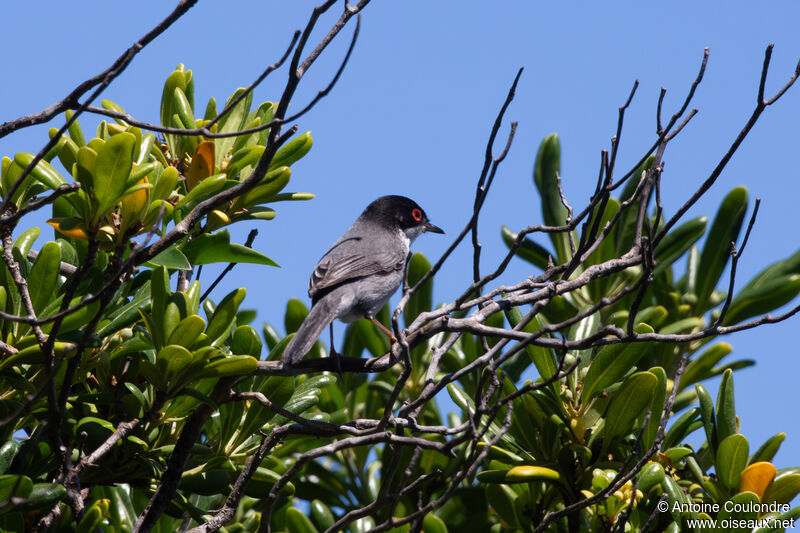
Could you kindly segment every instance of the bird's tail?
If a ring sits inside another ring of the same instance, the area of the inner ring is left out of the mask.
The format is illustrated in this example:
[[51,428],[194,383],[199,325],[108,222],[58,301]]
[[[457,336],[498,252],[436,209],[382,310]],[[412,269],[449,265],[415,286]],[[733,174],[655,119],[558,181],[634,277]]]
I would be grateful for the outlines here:
[[294,364],[301,360],[308,352],[327,326],[331,323],[335,316],[336,311],[330,303],[328,298],[322,298],[312,307],[309,313],[294,336],[287,345],[282,355],[282,362],[285,364]]

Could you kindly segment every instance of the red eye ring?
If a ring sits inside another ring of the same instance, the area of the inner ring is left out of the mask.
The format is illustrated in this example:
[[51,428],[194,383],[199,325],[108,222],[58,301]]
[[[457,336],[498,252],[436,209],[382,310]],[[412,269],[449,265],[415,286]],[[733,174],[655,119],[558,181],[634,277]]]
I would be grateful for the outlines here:
[[422,213],[420,209],[414,208],[411,213],[412,217],[416,222],[420,222],[422,219]]

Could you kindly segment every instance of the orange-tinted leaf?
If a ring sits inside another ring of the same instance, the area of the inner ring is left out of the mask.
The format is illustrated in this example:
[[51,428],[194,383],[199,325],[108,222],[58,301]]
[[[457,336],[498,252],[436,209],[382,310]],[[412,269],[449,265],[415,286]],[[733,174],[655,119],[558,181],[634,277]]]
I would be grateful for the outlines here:
[[61,217],[59,218],[53,218],[46,221],[59,232],[68,237],[83,240],[88,240],[86,232],[78,224],[78,220],[72,217],[66,218]]
[[213,174],[215,155],[215,145],[214,141],[203,141],[198,146],[195,152],[188,170],[186,174],[186,184],[189,191],[193,189],[199,182]]
[[739,486],[739,492],[743,492],[747,491],[755,493],[761,500],[769,484],[773,479],[776,473],[776,468],[772,463],[763,461],[752,464],[742,471]]

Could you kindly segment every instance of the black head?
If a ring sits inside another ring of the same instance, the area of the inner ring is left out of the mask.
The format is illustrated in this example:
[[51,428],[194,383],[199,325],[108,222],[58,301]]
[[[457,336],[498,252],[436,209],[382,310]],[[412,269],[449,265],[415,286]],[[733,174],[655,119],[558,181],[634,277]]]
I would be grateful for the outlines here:
[[362,216],[367,219],[376,221],[389,227],[397,227],[408,235],[412,240],[422,232],[445,233],[442,229],[430,223],[424,210],[415,202],[409,198],[397,195],[390,195],[378,198],[368,205]]

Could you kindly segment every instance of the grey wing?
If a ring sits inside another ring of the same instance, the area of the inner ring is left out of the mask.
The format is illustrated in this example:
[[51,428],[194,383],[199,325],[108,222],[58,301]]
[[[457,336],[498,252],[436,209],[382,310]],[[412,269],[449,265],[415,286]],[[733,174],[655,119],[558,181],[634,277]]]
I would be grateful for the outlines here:
[[375,274],[387,274],[404,268],[406,256],[401,249],[399,253],[381,252],[369,256],[359,255],[351,255],[343,257],[330,253],[326,254],[315,268],[309,281],[309,295],[312,299],[321,291],[336,286],[349,280],[356,279]]

